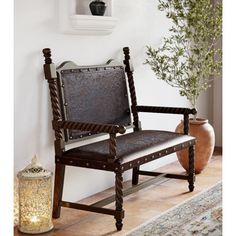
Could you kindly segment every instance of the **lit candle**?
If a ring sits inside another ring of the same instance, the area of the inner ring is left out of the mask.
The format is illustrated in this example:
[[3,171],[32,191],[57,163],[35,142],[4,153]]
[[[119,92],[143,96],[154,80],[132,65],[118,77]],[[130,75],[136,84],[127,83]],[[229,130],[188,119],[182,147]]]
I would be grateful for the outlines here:
[[19,231],[24,233],[35,234],[47,232],[53,228],[51,213],[52,215],[52,193],[51,189],[52,181],[52,173],[44,169],[37,161],[36,157],[32,159],[32,163],[25,168],[25,169],[18,173],[19,183],[19,223],[18,227]]
[[31,221],[31,222],[36,223],[40,221],[37,216],[32,216]]

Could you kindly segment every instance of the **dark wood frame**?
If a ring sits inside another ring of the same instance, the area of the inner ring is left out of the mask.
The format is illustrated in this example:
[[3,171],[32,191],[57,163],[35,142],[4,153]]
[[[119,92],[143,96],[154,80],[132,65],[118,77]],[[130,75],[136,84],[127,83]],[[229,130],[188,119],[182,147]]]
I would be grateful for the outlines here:
[[[66,207],[78,209],[105,214],[113,215],[116,220],[116,224],[117,230],[121,230],[123,225],[122,220],[124,218],[123,201],[123,197],[151,184],[159,180],[163,177],[188,180],[189,184],[189,191],[193,191],[195,178],[194,161],[194,149],[195,141],[188,142],[156,152],[122,164],[116,156],[116,136],[118,133],[123,134],[125,131],[125,127],[120,125],[102,124],[86,123],[67,121],[63,121],[60,109],[60,101],[57,82],[58,76],[56,68],[52,62],[51,55],[51,50],[46,47],[43,51],[45,59],[44,69],[45,77],[48,82],[49,86],[51,101],[53,116],[52,126],[55,133],[55,139],[54,143],[55,151],[55,182],[53,208],[53,218],[60,217],[61,207]],[[115,195],[90,205],[68,202],[62,200],[62,196],[65,170],[66,165],[110,171],[114,172],[115,176]],[[65,151],[65,142],[63,139],[63,129],[73,129],[83,131],[99,132],[109,134],[109,150],[111,158],[106,162],[90,160],[84,160],[73,158],[62,158]],[[131,99],[131,108],[133,119],[134,132],[141,130],[138,114],[140,112],[178,114],[182,114],[184,118],[184,134],[188,134],[189,130],[189,114],[196,114],[196,110],[187,108],[160,107],[144,106],[138,106],[137,103],[132,69],[130,65],[130,60],[129,47],[123,48],[124,54],[124,59],[125,71],[127,75],[129,88]],[[185,175],[165,173],[161,173],[146,171],[142,171],[138,168],[143,164],[152,161],[185,148],[189,148],[189,172]],[[133,187],[123,191],[123,172],[133,168],[132,181]],[[139,175],[146,175],[155,177],[143,183],[139,183]],[[115,201],[115,209],[102,208],[113,201]]]

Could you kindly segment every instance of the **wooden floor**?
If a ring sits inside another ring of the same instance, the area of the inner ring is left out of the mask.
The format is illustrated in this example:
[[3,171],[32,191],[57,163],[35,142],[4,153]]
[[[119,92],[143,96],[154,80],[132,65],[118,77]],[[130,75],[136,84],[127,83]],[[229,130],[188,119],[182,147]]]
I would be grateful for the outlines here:
[[[190,193],[188,191],[188,184],[186,180],[182,180],[166,179],[166,181],[161,183],[157,183],[126,197],[124,202],[125,216],[123,230],[118,232],[116,231],[114,218],[111,216],[77,210],[62,208],[61,218],[53,221],[54,225],[54,229],[50,232],[43,234],[45,236],[106,236],[111,235],[118,236],[123,235],[139,225],[152,218],[173,207],[187,199],[220,181],[222,177],[222,157],[220,153],[215,153],[207,167],[202,173],[196,176],[195,188],[194,192]],[[80,203],[91,203],[113,194],[113,188],[111,188],[85,199]],[[180,173],[184,172],[182,168],[178,162],[175,162],[157,170],[162,171]],[[25,235],[26,234],[19,233],[15,227],[15,236]],[[131,185],[130,181],[125,183],[125,188]],[[113,203],[105,207],[114,207]]]

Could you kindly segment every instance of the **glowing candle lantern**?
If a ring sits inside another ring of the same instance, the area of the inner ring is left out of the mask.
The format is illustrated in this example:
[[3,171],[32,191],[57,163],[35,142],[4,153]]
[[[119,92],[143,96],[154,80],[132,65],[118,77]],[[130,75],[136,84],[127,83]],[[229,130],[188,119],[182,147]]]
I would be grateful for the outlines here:
[[36,155],[32,160],[31,164],[17,174],[19,181],[19,222],[18,227],[19,231],[26,233],[34,234],[41,233],[49,231],[53,228],[52,219],[52,172],[45,170],[37,161]]

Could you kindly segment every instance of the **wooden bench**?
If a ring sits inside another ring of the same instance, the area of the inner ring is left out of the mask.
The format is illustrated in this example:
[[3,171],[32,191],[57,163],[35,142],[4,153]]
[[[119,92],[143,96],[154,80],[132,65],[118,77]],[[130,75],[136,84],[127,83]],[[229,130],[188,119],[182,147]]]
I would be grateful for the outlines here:
[[[53,212],[53,218],[59,218],[61,207],[66,207],[111,215],[116,219],[116,224],[117,230],[121,230],[123,225],[122,220],[124,218],[123,201],[123,197],[153,183],[157,179],[161,177],[173,178],[187,180],[189,184],[189,191],[193,191],[195,175],[194,168],[194,150],[195,138],[188,135],[189,127],[189,114],[196,114],[196,110],[187,108],[142,106],[137,104],[132,67],[131,69],[130,62],[129,47],[123,48],[124,56],[124,64],[120,64],[111,60],[104,65],[90,66],[79,66],[70,61],[63,62],[57,69],[51,59],[51,51],[48,47],[42,50],[45,58],[44,70],[46,79],[49,85],[53,117],[52,124],[55,135],[55,178]],[[74,166],[115,172],[115,195],[90,205],[68,202],[62,200],[64,176],[66,166]],[[186,148],[189,148],[189,170],[187,174],[183,175],[167,173],[160,173],[140,170],[140,166],[151,161],[167,156],[167,155]],[[142,130],[140,125],[139,112],[162,113],[179,114],[183,115],[184,125],[183,134],[173,132],[157,130]],[[95,137],[102,134],[108,134],[109,138],[102,141],[98,141],[85,145],[69,149],[67,144],[87,138]],[[123,190],[123,173],[129,169],[133,169],[132,176],[132,181],[133,187],[129,189]],[[139,183],[139,175],[143,175],[156,176],[147,182]],[[110,209],[102,207],[115,200],[115,209]],[[126,133],[126,128],[132,128],[132,132]]]

